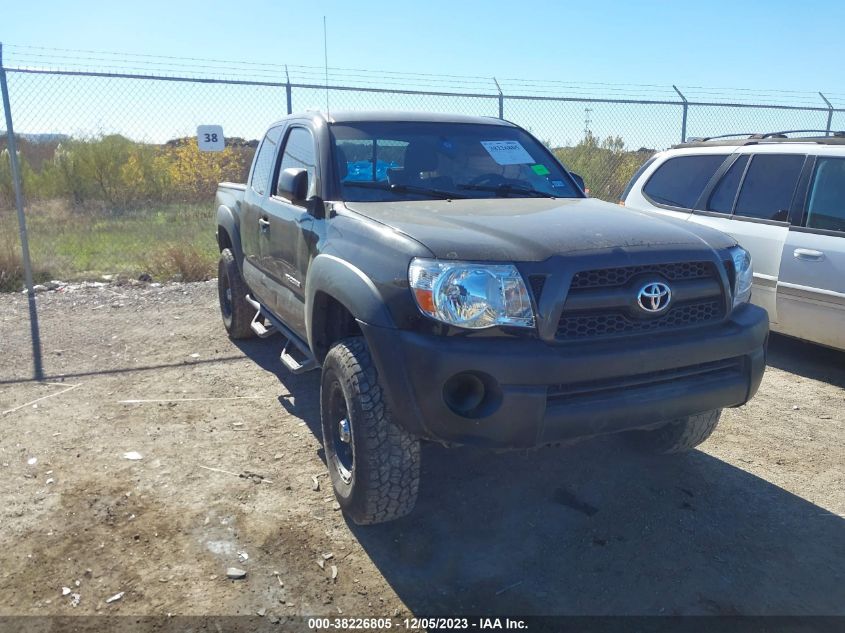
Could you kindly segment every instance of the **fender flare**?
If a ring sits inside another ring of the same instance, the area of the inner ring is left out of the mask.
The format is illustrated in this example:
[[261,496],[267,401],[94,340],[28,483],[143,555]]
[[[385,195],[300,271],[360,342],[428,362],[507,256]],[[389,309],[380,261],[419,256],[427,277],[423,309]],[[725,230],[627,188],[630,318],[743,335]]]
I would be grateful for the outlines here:
[[317,293],[321,292],[326,294],[343,305],[355,319],[378,327],[395,328],[393,320],[377,288],[366,274],[346,261],[335,256],[326,254],[321,254],[313,259],[309,267],[306,282],[305,311],[306,328],[309,346],[314,349],[313,315]]
[[218,232],[217,237],[218,247],[222,249],[220,229],[225,230],[228,235],[231,242],[233,251],[238,267],[242,270],[243,260],[243,250],[241,242],[239,227],[239,221],[236,214],[228,207],[224,205],[220,205],[217,210],[217,222]]

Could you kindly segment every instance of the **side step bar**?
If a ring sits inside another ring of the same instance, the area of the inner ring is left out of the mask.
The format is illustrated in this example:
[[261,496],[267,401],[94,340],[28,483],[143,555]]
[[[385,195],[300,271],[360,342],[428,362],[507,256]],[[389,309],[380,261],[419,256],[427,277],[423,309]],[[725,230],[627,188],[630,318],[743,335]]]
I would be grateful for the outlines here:
[[[246,301],[256,309],[256,314],[251,323],[252,330],[261,338],[266,338],[278,332],[282,334],[287,340],[279,359],[282,363],[292,374],[299,374],[319,368],[319,365],[306,344],[283,323],[263,309],[260,303],[247,294]],[[269,326],[265,325],[265,320],[269,322]],[[296,355],[291,354],[295,349]]]

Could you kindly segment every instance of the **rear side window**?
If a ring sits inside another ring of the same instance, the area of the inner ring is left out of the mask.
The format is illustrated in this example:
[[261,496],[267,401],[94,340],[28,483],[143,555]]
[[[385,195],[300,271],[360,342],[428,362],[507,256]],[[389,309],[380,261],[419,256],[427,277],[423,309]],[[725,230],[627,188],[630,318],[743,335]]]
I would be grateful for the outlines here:
[[280,136],[281,128],[272,128],[266,135],[256,156],[253,168],[252,178],[250,184],[253,190],[260,195],[264,195],[268,185],[274,165],[274,160],[276,148]]
[[707,210],[729,214],[732,212],[738,189],[748,161],[748,155],[742,155],[731,166],[713,190],[707,206]]
[[845,159],[835,158],[818,158],[815,169],[808,199],[805,227],[845,232]]
[[734,212],[735,215],[753,218],[783,221],[788,220],[789,212],[795,190],[805,159],[805,155],[781,155],[757,154],[752,158],[741,188]]
[[727,157],[727,154],[703,154],[690,156],[682,156],[669,159],[656,170],[643,189],[643,193],[655,203],[689,209],[693,207],[709,181]]
[[629,194],[635,183],[642,175],[655,161],[657,157],[653,156],[644,162],[636,171],[628,183],[620,197],[620,201],[624,202]]

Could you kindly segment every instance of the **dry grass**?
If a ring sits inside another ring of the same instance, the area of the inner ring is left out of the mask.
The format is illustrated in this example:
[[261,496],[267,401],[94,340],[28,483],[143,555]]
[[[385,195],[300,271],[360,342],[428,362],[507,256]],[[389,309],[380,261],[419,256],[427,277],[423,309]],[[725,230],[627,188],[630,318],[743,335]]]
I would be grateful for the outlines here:
[[157,250],[149,257],[148,264],[149,273],[156,279],[165,280],[173,280],[189,282],[208,280],[214,276],[216,260],[207,251],[192,245],[170,245]]
[[[20,250],[12,240],[0,238],[0,292],[18,292],[24,287],[24,272]],[[51,279],[50,271],[35,266],[33,272],[34,283],[42,283]]]
[[[118,275],[128,278],[136,278],[143,273],[156,274],[163,280],[182,277],[202,277],[213,271],[213,263],[217,257],[217,246],[214,237],[214,219],[211,205],[176,205],[146,208],[118,214],[95,204],[76,208],[62,200],[34,201],[27,209],[27,221],[32,261],[34,266],[49,270],[55,279],[70,281],[99,278],[103,275]],[[0,210],[0,249],[6,241],[18,245],[18,227],[14,210]],[[170,252],[177,246],[179,252]],[[192,264],[193,259],[202,263]]]

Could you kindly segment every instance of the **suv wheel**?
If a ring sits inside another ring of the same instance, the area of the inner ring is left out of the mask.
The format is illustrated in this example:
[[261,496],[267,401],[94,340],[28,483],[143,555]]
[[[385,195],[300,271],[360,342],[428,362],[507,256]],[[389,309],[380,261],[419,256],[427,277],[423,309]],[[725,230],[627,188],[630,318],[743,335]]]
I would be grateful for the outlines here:
[[221,313],[224,325],[231,339],[241,339],[253,337],[254,333],[251,327],[251,322],[255,314],[255,310],[246,300],[246,296],[249,290],[242,277],[236,261],[231,250],[227,248],[221,251],[218,267],[218,296]]
[[420,466],[420,441],[392,423],[375,368],[363,337],[352,337],[340,341],[330,349],[323,364],[320,398],[325,457],[336,497],[344,512],[357,524],[375,524],[399,518],[411,512],[415,505],[418,491]]
[[722,412],[721,408],[673,421],[658,429],[650,431],[636,431],[629,434],[634,443],[640,448],[653,453],[664,454],[670,454],[688,451],[704,442],[714,431],[719,421]]

